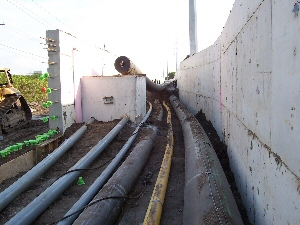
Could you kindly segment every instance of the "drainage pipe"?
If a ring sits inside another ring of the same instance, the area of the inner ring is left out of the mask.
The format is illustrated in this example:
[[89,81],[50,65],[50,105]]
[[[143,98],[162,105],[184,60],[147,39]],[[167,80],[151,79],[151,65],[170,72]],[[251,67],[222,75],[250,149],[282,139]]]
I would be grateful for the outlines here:
[[[93,225],[103,224],[101,225],[113,224],[117,218],[121,210],[126,197],[134,186],[150,154],[152,147],[154,139],[157,134],[157,127],[152,127],[153,131],[151,135],[148,135],[145,139],[138,143],[131,153],[119,168],[104,186],[91,203],[98,202],[88,207],[77,219],[73,224],[85,224]],[[97,200],[97,199],[106,198],[109,197],[113,197],[102,201],[97,202]]]
[[65,215],[64,217],[68,217],[67,218],[59,222],[58,225],[63,225],[72,224],[76,218],[80,215],[81,211],[69,217],[67,216],[76,212],[86,206],[95,196],[103,186],[108,179],[116,168],[132,144],[136,137],[140,128],[146,121],[151,113],[152,109],[152,105],[149,101],[150,108],[145,116],[141,122],[135,130],[132,135],[125,144],[120,151],[108,166],[81,197],[72,207]]
[[91,118],[91,119],[79,129],[71,136],[67,139],[57,148],[50,154],[39,163],[30,170],[15,182],[2,192],[0,194],[0,212],[9,204],[20,194],[24,191],[48,169],[69,149],[73,146],[78,139],[83,135],[87,128],[87,125],[93,122],[95,118]]
[[[15,225],[20,224],[24,225],[26,224],[30,224],[43,212],[50,206],[52,202],[62,194],[78,177],[81,173],[81,171],[75,171],[71,173],[67,173],[56,181],[42,193],[24,208],[10,220],[5,224],[10,225]],[[85,169],[91,164],[116,136],[128,121],[128,117],[124,117],[105,137],[101,140],[82,158],[72,167],[68,171],[76,170]]]
[[176,97],[172,95],[170,101],[180,121],[182,128],[184,137],[185,149],[185,181],[184,200],[183,223],[191,225],[196,224],[231,224],[235,225],[243,224],[241,217],[229,185],[223,170],[215,152],[204,130],[196,119],[184,106]]
[[152,195],[146,214],[143,224],[146,225],[159,225],[160,223],[161,216],[165,197],[166,190],[167,188],[169,175],[171,167],[172,158],[173,152],[174,139],[173,134],[170,109],[164,101],[163,103],[168,113],[167,118],[167,122],[169,127],[168,129],[166,150],[164,156],[155,186]]
[[[144,74],[128,57],[124,56],[119,56],[115,61],[114,65],[116,70],[123,75],[144,75]],[[156,84],[153,82],[146,76],[146,89],[151,92],[159,92],[165,90],[169,83],[160,84]]]

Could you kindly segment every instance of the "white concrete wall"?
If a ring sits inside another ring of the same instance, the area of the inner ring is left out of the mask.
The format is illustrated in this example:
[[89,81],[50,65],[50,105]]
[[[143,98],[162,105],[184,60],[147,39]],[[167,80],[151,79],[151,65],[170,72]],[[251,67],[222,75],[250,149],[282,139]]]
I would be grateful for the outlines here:
[[[130,76],[92,77],[90,76],[81,78],[82,94],[82,107],[83,121],[86,122],[89,118],[93,117],[98,120],[106,122],[121,118],[125,116],[129,116],[131,121],[137,124],[141,121],[146,114],[146,80],[144,76]],[[104,98],[112,96],[113,98],[111,104],[106,104]]]
[[201,109],[213,124],[222,140],[228,145],[228,150],[231,166],[235,174],[236,182],[247,210],[250,221],[254,224],[300,224],[300,159],[298,147],[300,143],[299,131],[300,127],[300,108],[299,104],[300,94],[300,40],[300,16],[296,17],[292,11],[295,1],[289,0],[236,0],[227,22],[221,35],[212,46],[183,61],[175,76],[178,81],[180,99],[194,115]]

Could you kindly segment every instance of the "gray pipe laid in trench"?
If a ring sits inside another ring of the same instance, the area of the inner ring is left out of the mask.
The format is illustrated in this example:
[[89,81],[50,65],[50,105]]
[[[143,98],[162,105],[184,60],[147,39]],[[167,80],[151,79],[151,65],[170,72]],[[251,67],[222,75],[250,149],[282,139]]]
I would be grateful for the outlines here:
[[[148,158],[152,148],[153,142],[157,134],[157,127],[152,127],[153,131],[151,135],[149,135],[143,140],[137,144],[130,154],[118,169],[95,197],[88,208],[80,214],[73,224],[82,224],[97,225],[99,224],[104,225],[113,224],[117,218],[122,208],[122,204],[124,203],[124,198],[126,198],[135,184]],[[101,201],[102,198],[105,198],[106,200]]]
[[[120,151],[112,161],[96,180],[93,183],[88,189],[72,207],[65,215],[64,217],[68,217],[58,223],[58,225],[63,225],[61,224],[67,225],[72,224],[76,218],[80,215],[81,212],[80,209],[84,208],[95,196],[103,186],[108,179],[116,168],[128,150],[135,139],[141,126],[144,124],[149,117],[151,113],[152,109],[152,104],[149,102],[150,107],[147,113],[141,122],[137,127],[131,136],[125,144]],[[73,215],[69,217],[67,216],[73,214]]]
[[180,121],[182,128],[184,137],[185,149],[185,163],[186,167],[185,174],[184,204],[183,219],[183,224],[189,225],[200,224],[229,224],[238,225],[243,224],[241,217],[229,185],[223,170],[215,152],[203,128],[196,119],[175,96],[171,96],[170,101]]
[[[8,225],[15,225],[20,224],[24,225],[26,224],[30,224],[44,211],[50,206],[53,201],[62,194],[81,173],[81,171],[73,171],[75,172],[67,173],[61,177],[30,203],[17,214],[6,223]],[[99,155],[108,145],[115,137],[121,130],[128,121],[128,117],[124,117],[105,137],[101,140],[82,158],[72,167],[71,167],[69,171],[76,170],[84,169],[88,167]]]
[[[119,56],[115,61],[114,65],[116,70],[123,75],[144,75],[144,74],[128,57],[124,56]],[[167,83],[160,84],[156,84],[153,82],[146,76],[146,89],[151,92],[159,92],[165,90],[166,88],[169,84]]]
[[95,118],[91,118],[90,120],[79,129],[71,136],[67,139],[57,148],[50,154],[44,159],[25,174],[2,192],[0,194],[0,212],[9,204],[20,194],[24,191],[37,179],[57,161],[66,151],[72,147],[79,138],[83,135],[87,128],[87,125],[93,122]]

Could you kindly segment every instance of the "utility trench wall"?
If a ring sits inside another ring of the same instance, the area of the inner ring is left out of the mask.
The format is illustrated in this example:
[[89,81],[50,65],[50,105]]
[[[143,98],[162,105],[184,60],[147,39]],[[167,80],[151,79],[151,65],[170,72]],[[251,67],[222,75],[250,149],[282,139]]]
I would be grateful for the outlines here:
[[300,149],[300,107],[299,103],[300,95],[300,17],[293,12],[295,0],[236,0],[227,22],[221,35],[212,46],[192,56],[181,63],[175,77],[178,81],[179,95],[180,99],[194,115],[202,110],[214,126],[222,140],[227,144],[231,167],[235,174],[236,182],[247,210],[250,222],[254,224],[300,224]]

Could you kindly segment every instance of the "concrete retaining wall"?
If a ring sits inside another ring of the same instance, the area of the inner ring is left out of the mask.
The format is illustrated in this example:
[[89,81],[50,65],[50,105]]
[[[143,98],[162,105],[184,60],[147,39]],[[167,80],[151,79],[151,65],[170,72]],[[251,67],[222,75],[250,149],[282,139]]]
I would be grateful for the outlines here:
[[254,224],[300,224],[300,160],[298,147],[300,143],[299,133],[300,129],[300,107],[298,103],[300,98],[300,40],[300,16],[296,17],[293,11],[295,1],[289,0],[236,0],[227,22],[221,35],[212,46],[200,52],[181,62],[180,67],[176,74],[180,99],[194,115],[201,109],[215,127],[220,137],[228,146],[228,150],[231,166],[235,174],[236,182],[247,210],[250,221]]

